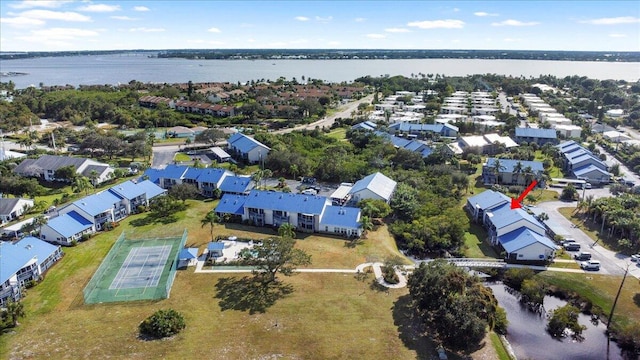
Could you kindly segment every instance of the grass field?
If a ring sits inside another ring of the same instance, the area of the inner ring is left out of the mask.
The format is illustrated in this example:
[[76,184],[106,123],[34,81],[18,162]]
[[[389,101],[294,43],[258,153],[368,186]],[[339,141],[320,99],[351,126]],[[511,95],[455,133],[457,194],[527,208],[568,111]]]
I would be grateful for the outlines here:
[[191,157],[188,155],[187,154],[178,152],[178,153],[175,154],[174,159],[175,161],[182,162],[187,162],[192,161]]
[[345,128],[337,128],[335,129],[330,131],[327,135],[338,140],[345,140],[346,138],[346,133],[347,129]]
[[464,233],[466,250],[465,251],[465,256],[471,258],[497,258],[498,256],[494,250],[487,242],[483,240],[487,237],[486,231],[480,225],[471,223],[469,232]]
[[493,332],[490,333],[490,338],[494,348],[495,348],[497,353],[498,357],[499,360],[511,360],[511,358],[508,353],[499,337],[500,336]]
[[576,216],[575,212],[576,208],[574,207],[564,207],[557,210],[566,218],[574,224],[590,237],[594,242],[598,241],[598,244],[610,250],[615,251],[623,252],[627,249],[620,249],[615,242],[610,239],[606,237],[602,237],[599,235],[600,231],[600,224],[595,224],[588,220],[584,222],[582,217]]
[[[615,296],[622,280],[622,276],[611,276],[592,274],[577,274],[554,272],[547,271],[538,274],[549,283],[560,287],[564,289],[574,291],[578,293],[582,296],[591,300],[593,304],[601,307],[607,316],[610,312]],[[640,306],[634,302],[634,296],[640,292],[640,285],[636,278],[631,277],[627,277],[624,286],[617,304],[614,316],[614,321],[618,321],[625,324],[631,320],[639,321],[640,317]]]

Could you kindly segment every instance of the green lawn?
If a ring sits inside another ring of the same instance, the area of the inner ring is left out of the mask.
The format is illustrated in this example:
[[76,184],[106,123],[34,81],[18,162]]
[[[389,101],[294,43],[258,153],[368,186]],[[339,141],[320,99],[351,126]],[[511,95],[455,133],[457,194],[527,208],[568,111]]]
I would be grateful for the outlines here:
[[490,333],[490,338],[494,348],[495,348],[497,353],[498,357],[499,360],[511,360],[511,358],[508,353],[499,337],[499,335],[493,332]]
[[[622,280],[622,276],[616,276],[600,275],[591,273],[585,274],[564,273],[558,272],[547,271],[537,274],[551,284],[567,290],[573,291],[590,300],[593,304],[598,306],[604,310],[604,314],[609,315],[616,294]],[[634,302],[634,296],[640,293],[640,285],[636,278],[631,277],[627,277],[624,286],[617,304],[613,320],[625,324],[632,320],[638,321],[640,318],[640,306]]]
[[611,238],[607,236],[600,236],[601,223],[594,223],[589,219],[585,219],[575,213],[576,207],[566,207],[564,208],[559,208],[558,211],[591,238],[594,242],[598,241],[598,244],[610,250],[618,252],[624,252],[629,250],[619,248],[617,242],[617,238]]
[[[120,233],[124,230],[129,238],[168,236],[181,233],[185,227],[189,232],[188,245],[203,249],[210,238],[209,228],[200,226],[200,218],[215,206],[216,202],[187,201],[188,209],[176,215],[176,222],[167,224],[145,222],[147,214],[134,215],[126,219],[113,231],[101,234],[73,248],[65,248],[65,257],[48,272],[43,282],[29,290],[24,302],[27,315],[16,330],[0,337],[0,358],[103,358],[107,357],[132,359],[183,358],[185,354],[202,353],[204,358],[233,359],[281,357],[287,358],[322,359],[338,358],[343,359],[382,358],[405,359],[430,358],[436,354],[431,340],[416,335],[406,310],[407,289],[383,291],[372,285],[372,274],[361,280],[350,274],[300,274],[282,280],[293,287],[293,292],[282,297],[264,311],[252,314],[244,307],[248,301],[260,301],[228,284],[242,284],[242,275],[212,274],[195,274],[192,269],[179,271],[169,299],[159,301],[89,305],[83,303],[82,290]],[[296,245],[312,254],[313,268],[334,267],[354,268],[359,262],[379,260],[400,253],[384,225],[353,246],[344,239],[310,235],[301,237]],[[156,310],[173,308],[183,313],[188,327],[179,335],[165,341],[143,341],[137,338],[137,324]],[[214,235],[262,238],[275,234],[272,229],[229,224],[215,226]]]
[[471,258],[498,258],[498,255],[490,245],[484,240],[487,236],[486,230],[481,227],[480,225],[471,223],[469,232],[465,232],[464,239],[465,237],[465,256]]
[[182,162],[187,162],[192,161],[191,157],[188,155],[187,154],[178,152],[178,153],[175,154],[174,159],[175,161]]
[[330,131],[327,135],[338,140],[345,140],[346,138],[346,133],[347,129],[345,128],[337,128],[335,129]]

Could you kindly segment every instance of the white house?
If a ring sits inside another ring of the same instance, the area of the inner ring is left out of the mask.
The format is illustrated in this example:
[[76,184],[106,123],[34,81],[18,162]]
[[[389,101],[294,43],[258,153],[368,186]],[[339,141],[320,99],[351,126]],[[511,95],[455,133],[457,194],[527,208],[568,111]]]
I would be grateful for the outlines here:
[[69,180],[67,179],[56,179],[55,172],[61,168],[71,166],[75,168],[77,174],[90,178],[95,178],[94,184],[99,184],[109,179],[114,170],[111,166],[90,159],[65,156],[49,155],[43,155],[37,159],[24,159],[13,171],[19,175],[33,177],[40,177],[47,181],[52,181]]
[[395,190],[397,182],[378,172],[377,173],[371,174],[360,180],[355,183],[349,192],[351,196],[351,201],[355,203],[359,202],[360,200],[367,199],[382,200],[388,203],[391,199]]
[[30,199],[14,198],[0,198],[0,224],[3,224],[18,218],[34,206],[34,201]]

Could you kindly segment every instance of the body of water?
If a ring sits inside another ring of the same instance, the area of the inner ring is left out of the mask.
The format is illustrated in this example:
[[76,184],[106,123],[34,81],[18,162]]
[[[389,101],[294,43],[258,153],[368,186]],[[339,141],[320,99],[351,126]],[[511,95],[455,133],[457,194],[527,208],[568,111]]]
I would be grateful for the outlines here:
[[374,60],[201,60],[150,58],[145,54],[132,54],[52,57],[0,61],[0,73],[27,73],[19,76],[2,77],[1,82],[12,80],[19,89],[34,85],[84,85],[129,83],[132,79],[143,82],[171,83],[228,81],[233,83],[262,79],[276,80],[280,76],[290,79],[295,77],[300,81],[302,76],[333,82],[351,81],[362,76],[403,75],[408,77],[412,74],[443,74],[451,76],[492,73],[510,76],[536,77],[549,74],[560,77],[575,75],[598,79],[611,79],[633,81],[640,79],[640,63],[582,62],[560,61],[520,60],[438,59]]
[[[591,317],[583,314],[579,315],[579,323],[588,327],[583,333],[584,340],[580,342],[576,341],[571,338],[556,339],[550,336],[546,330],[547,318],[538,314],[530,311],[520,303],[518,298],[506,290],[504,284],[490,286],[500,305],[506,310],[509,323],[507,337],[516,355],[520,359],[547,360],[553,359],[564,360],[617,360],[624,359],[619,348],[615,342],[610,343],[609,353],[607,356],[607,338],[605,334],[606,326],[601,323],[594,325],[591,321]],[[547,312],[565,305],[566,302],[554,297],[547,296],[544,300],[544,307]]]

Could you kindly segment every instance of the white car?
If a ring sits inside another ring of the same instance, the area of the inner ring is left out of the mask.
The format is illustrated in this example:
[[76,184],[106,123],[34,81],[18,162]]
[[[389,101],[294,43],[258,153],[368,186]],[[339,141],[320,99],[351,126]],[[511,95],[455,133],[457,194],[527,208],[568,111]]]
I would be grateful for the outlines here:
[[631,255],[631,261],[634,262],[638,262],[639,259],[640,261],[640,254],[633,254],[635,255]]
[[584,270],[589,270],[598,271],[600,268],[600,262],[597,260],[589,260],[580,263],[580,267]]

